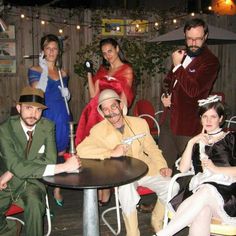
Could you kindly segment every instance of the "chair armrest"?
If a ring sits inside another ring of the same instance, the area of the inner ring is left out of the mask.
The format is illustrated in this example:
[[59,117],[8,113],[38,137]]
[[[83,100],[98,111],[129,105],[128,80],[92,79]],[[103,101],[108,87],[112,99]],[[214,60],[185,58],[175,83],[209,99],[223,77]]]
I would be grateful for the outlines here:
[[233,121],[235,119],[236,120],[236,116],[232,116],[229,120],[225,120],[225,122],[229,123],[227,125],[227,129],[230,129],[231,122],[233,124],[236,124],[236,121]]
[[155,116],[160,114],[164,112],[165,111],[162,110],[155,112]]
[[148,114],[143,114],[139,115],[140,118],[144,117],[148,117],[153,120],[156,126],[158,131],[158,135],[160,135],[160,127],[156,119],[152,116]]

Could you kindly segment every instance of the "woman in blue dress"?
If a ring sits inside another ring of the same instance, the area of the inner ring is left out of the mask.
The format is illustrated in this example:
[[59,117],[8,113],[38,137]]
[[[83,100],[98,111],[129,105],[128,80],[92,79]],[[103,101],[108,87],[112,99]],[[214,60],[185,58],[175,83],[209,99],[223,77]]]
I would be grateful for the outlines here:
[[[56,143],[58,154],[58,163],[62,162],[63,158],[62,157],[66,150],[68,146],[69,140],[69,126],[70,116],[67,111],[65,103],[65,99],[69,100],[70,96],[68,88],[68,77],[65,71],[61,70],[62,80],[63,80],[64,88],[61,85],[58,69],[56,65],[60,51],[60,43],[58,37],[51,34],[49,34],[41,38],[41,48],[42,52],[39,59],[39,66],[34,66],[29,69],[28,74],[29,82],[31,86],[36,87],[42,89],[45,93],[45,104],[49,108],[43,111],[43,116],[51,120],[55,123],[56,133]],[[54,188],[54,198],[58,206],[63,206],[63,198],[60,192],[60,188]]]

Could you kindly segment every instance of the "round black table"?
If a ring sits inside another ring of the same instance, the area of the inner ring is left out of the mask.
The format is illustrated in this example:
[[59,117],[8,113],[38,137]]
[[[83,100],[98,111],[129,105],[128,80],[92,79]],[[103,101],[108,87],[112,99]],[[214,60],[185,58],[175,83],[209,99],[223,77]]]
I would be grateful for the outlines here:
[[98,208],[97,189],[102,188],[119,186],[133,182],[139,179],[145,175],[148,170],[148,166],[143,162],[137,159],[128,157],[120,157],[118,158],[113,158],[104,160],[86,159],[81,159],[82,163],[82,170],[78,173],[65,173],[52,176],[43,177],[43,182],[49,185],[66,188],[80,189],[84,189],[83,221],[83,236],[99,236],[99,225]]

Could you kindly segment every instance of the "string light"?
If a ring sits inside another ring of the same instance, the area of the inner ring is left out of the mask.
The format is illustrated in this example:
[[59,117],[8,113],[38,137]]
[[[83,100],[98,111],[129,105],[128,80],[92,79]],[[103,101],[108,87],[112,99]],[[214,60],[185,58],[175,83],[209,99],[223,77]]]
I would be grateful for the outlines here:
[[208,6],[208,10],[211,11],[212,10],[212,6]]
[[195,14],[194,11],[193,13],[192,11],[191,16],[193,16],[194,18]]
[[[56,23],[60,25],[65,25],[65,27],[62,27],[58,29],[58,32],[61,34],[65,33],[64,32],[63,28],[71,26],[75,26],[76,29],[80,31],[81,27],[94,28],[103,28],[104,26],[105,25],[92,24],[88,22],[86,23],[82,23],[82,25],[77,24],[72,22],[67,19],[63,19],[61,22],[56,20],[52,18],[48,19],[42,19],[42,18],[38,12],[36,15],[28,17],[23,14],[19,14],[22,19],[29,20],[39,20],[39,21],[42,26],[48,24],[52,23],[51,22],[55,24]],[[167,24],[171,25],[170,21],[171,23],[172,21],[175,25],[178,21],[175,17],[175,19],[171,18],[165,18],[167,19],[163,22],[151,21],[147,21],[146,19],[145,23],[140,23],[132,24],[132,26],[134,26],[136,32],[141,32],[143,33],[142,29],[143,25],[154,25],[154,27],[152,27],[156,30],[159,30],[162,24]],[[125,24],[117,25],[114,30],[119,31],[121,31],[121,27],[130,27],[130,23],[123,23]],[[183,18],[187,16],[187,14],[184,14],[177,17],[179,19]],[[18,15],[16,14],[11,14],[16,16]]]

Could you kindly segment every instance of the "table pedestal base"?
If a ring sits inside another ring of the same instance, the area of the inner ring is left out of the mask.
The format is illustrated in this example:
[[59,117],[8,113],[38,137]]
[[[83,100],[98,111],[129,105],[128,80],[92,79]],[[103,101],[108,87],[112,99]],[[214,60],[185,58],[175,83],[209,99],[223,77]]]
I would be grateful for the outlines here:
[[83,236],[99,236],[99,225],[98,208],[97,189],[84,189],[84,193],[83,198],[84,196],[83,217]]

